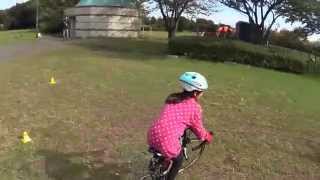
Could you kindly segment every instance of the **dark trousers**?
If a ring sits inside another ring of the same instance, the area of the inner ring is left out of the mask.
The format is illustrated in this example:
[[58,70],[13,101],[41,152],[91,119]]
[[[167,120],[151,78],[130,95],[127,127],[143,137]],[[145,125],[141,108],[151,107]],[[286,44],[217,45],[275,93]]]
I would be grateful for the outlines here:
[[183,156],[183,151],[181,151],[181,152],[178,157],[177,157],[173,159],[173,163],[172,167],[170,171],[167,175],[167,176],[166,180],[175,180],[175,178],[178,174],[180,168],[181,168],[183,162],[184,154]]

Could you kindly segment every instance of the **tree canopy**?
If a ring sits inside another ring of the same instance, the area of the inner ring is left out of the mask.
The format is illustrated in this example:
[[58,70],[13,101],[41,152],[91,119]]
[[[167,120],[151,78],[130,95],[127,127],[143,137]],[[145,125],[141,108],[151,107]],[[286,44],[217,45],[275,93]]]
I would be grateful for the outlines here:
[[0,10],[0,24],[4,24],[5,16],[5,11]]
[[180,19],[183,14],[204,14],[209,13],[213,9],[215,2],[215,0],[150,0],[154,2],[155,2],[157,7],[160,11],[162,15],[165,25],[166,29],[168,32],[168,38],[176,37],[175,36],[175,34],[178,28],[178,26]]
[[3,18],[2,21],[6,28],[7,29],[14,29],[31,28],[35,27],[35,21],[36,13],[34,5],[31,1],[21,4],[18,4],[9,9],[8,9],[3,13],[2,18]]
[[289,22],[298,22],[302,23],[302,27],[303,31],[309,35],[316,34],[320,34],[320,1],[318,0],[302,0],[304,1],[298,0],[290,0],[288,4],[285,5],[287,6],[282,7],[282,12],[288,23]]
[[[47,32],[57,32],[61,30],[62,26],[63,13],[65,8],[75,6],[80,0],[39,0],[40,10],[39,14],[40,18],[40,30]],[[37,0],[31,0],[24,3],[18,4],[4,11],[4,15],[0,15],[0,25],[2,21],[6,29],[15,29],[30,28],[34,28],[36,23],[36,6]]]

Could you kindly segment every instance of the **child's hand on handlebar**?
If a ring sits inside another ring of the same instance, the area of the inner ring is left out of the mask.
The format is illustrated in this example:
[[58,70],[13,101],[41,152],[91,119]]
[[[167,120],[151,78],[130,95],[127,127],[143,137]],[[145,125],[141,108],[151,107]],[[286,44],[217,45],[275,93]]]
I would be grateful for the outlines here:
[[211,143],[213,139],[213,132],[211,131],[209,131],[206,136],[206,139],[204,140],[208,143]]

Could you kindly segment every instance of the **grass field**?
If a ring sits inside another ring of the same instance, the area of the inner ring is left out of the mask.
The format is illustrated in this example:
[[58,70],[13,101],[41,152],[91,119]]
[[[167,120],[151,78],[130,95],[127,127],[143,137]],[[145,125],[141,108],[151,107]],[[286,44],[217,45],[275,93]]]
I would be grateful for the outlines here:
[[[180,90],[176,78],[184,71],[199,71],[208,77],[210,88],[202,100],[206,127],[216,132],[215,141],[209,146],[202,159],[197,166],[179,177],[179,180],[226,179],[297,179],[320,179],[320,113],[319,108],[320,76],[303,76],[232,64],[218,64],[181,58],[177,59],[166,56],[167,44],[162,35],[156,34],[158,38],[134,39],[124,39],[76,40],[68,47],[39,55],[31,56],[0,64],[0,136],[2,140],[0,147],[0,179],[7,180],[25,179],[29,180],[68,180],[137,179],[147,161],[146,131],[152,120],[159,112],[165,98],[168,94]],[[29,132],[34,143],[23,145],[18,138],[24,130]],[[47,83],[52,75],[57,79],[57,86],[51,86]]]
[[[168,33],[164,31],[144,31],[146,32],[142,33],[142,37],[146,39],[163,39],[161,40],[167,39],[168,35]],[[186,31],[182,31],[184,32],[177,32],[176,36],[194,36],[196,35],[192,32]]]
[[0,31],[0,46],[2,45],[6,45],[14,43],[19,43],[23,41],[28,41],[35,40],[36,36],[35,32],[31,30],[15,30],[13,31]]

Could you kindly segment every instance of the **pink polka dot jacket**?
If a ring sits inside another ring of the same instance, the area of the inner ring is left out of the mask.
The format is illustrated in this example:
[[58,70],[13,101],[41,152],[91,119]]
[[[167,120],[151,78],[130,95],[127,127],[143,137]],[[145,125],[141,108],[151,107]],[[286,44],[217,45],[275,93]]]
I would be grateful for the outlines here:
[[168,159],[171,159],[176,157],[180,154],[181,150],[181,146],[180,139],[186,129],[190,128],[200,140],[206,140],[210,135],[203,126],[202,117],[202,111],[201,107],[198,103],[195,98],[190,98],[176,104],[165,104],[159,117],[154,121],[152,125],[148,131],[148,143],[150,147],[158,151],[162,154]]

